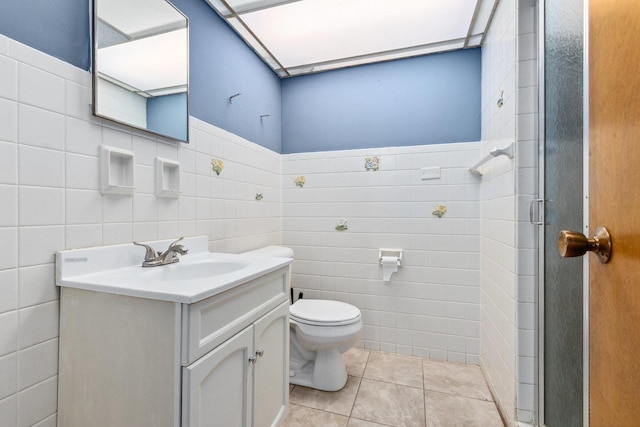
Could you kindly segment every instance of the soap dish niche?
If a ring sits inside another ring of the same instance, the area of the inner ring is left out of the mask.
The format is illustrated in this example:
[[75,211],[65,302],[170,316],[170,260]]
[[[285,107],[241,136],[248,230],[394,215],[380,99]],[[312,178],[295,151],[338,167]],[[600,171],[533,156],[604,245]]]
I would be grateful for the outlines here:
[[101,148],[101,193],[106,194],[133,195],[135,189],[134,182],[134,153],[130,151],[102,145]]
[[157,157],[156,160],[156,197],[175,198],[179,197],[181,193],[180,186],[180,164],[174,160]]

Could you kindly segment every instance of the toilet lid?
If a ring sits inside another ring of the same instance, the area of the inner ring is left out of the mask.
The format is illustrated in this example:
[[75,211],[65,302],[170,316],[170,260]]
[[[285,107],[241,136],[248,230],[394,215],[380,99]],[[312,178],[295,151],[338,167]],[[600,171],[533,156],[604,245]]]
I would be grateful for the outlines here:
[[326,326],[335,325],[343,325],[357,322],[360,318],[360,312],[358,308],[350,304],[337,301],[306,299],[302,299],[290,306],[290,314],[292,319],[299,322],[312,325],[322,325]]

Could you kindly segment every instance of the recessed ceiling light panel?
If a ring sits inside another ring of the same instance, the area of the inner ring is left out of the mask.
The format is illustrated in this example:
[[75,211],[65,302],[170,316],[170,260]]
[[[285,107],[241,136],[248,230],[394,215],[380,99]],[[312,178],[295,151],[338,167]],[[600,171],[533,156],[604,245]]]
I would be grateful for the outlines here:
[[286,67],[291,67],[318,63],[368,54],[372,52],[387,51],[466,37],[474,12],[476,0],[447,0],[447,8],[439,7],[440,1],[408,0],[400,2],[391,2],[384,0],[306,0],[245,14],[242,18],[260,40],[267,45],[275,57]]
[[286,74],[293,75],[418,55],[420,51],[429,53],[479,45],[490,21],[496,0],[404,0],[400,1],[378,0],[208,0],[214,8],[216,3],[224,3],[224,10],[217,12],[233,24],[234,28],[279,75]]

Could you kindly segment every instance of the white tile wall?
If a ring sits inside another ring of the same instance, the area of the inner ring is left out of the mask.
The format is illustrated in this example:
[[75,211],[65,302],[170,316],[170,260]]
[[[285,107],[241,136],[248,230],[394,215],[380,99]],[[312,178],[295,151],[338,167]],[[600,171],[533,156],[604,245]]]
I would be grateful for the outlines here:
[[537,37],[536,1],[532,0],[519,0],[517,9],[518,23],[517,74],[518,98],[516,136],[518,147],[518,156],[516,160],[516,214],[517,282],[516,294],[518,315],[516,325],[518,330],[517,341],[516,404],[517,418],[519,422],[535,425],[538,401],[537,396],[537,305],[536,259],[537,249],[537,226],[531,225],[529,217],[529,202],[537,196],[537,134],[538,122]]
[[[498,405],[509,426],[514,424],[516,399],[515,393],[516,371],[515,365],[516,341],[515,335],[516,313],[516,297],[515,186],[514,162],[503,158],[487,164],[481,188],[481,330],[481,362]],[[516,42],[516,2],[500,2],[496,11],[483,48],[482,75],[482,127],[483,153],[487,153],[493,146],[503,147],[515,141],[516,133]],[[504,105],[498,108],[497,101],[502,93],[504,98]],[[516,149],[516,158],[520,155]]]
[[[483,49],[482,112],[483,153],[495,146],[503,146],[516,141],[516,155],[513,161],[494,162],[483,178],[481,189],[481,330],[481,361],[499,406],[509,426],[519,423],[535,424],[537,406],[536,349],[536,248],[536,227],[529,223],[528,212],[529,202],[535,197],[537,177],[537,115],[536,4],[535,0],[520,0],[516,2],[500,2]],[[496,100],[504,90],[504,104],[502,108],[497,107]]]
[[[292,286],[310,298],[328,298],[352,303],[362,310],[364,326],[359,345],[373,349],[467,363],[479,363],[479,248],[479,180],[466,169],[480,159],[480,142],[468,143],[283,155],[283,243],[296,251]],[[378,248],[403,248],[404,264],[388,283],[384,283],[378,260]],[[420,167],[441,166],[442,178],[437,180],[420,180]],[[365,171],[365,157],[380,157],[380,171]],[[439,204],[447,205],[447,212],[441,219],[431,214]],[[334,230],[340,218],[348,219],[348,231]],[[296,187],[293,179],[301,174],[308,180],[303,188]]]
[[[96,119],[90,113],[90,74],[0,35],[0,199],[0,357],[0,426],[55,426],[57,397],[58,289],[54,283],[54,253],[61,249],[201,234],[208,235],[211,250],[238,252],[269,244],[281,244],[281,156],[191,117],[190,129],[194,142],[188,145],[171,142]],[[132,196],[104,196],[99,192],[99,148],[101,144],[125,148],[135,152],[136,193]],[[181,160],[183,195],[177,199],[161,199],[154,196],[154,160],[156,156]],[[210,163],[212,155],[225,161],[225,169],[219,177],[211,171]],[[265,198],[259,202],[254,199],[257,188],[261,188]]]

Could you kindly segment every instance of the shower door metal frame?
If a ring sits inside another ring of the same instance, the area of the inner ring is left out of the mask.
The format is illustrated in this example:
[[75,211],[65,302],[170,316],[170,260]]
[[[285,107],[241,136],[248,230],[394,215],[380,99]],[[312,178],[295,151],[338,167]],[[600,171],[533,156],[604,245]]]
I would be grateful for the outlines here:
[[[583,7],[583,102],[583,220],[583,224],[584,234],[590,236],[589,229],[589,113],[589,38],[590,0],[583,0]],[[590,346],[589,335],[590,280],[589,271],[589,257],[584,256],[583,259],[583,421],[583,427],[589,427],[589,362],[589,350]]]
[[544,311],[545,291],[544,287],[545,267],[545,220],[544,216],[545,182],[545,112],[545,23],[545,0],[537,0],[537,14],[538,26],[537,30],[538,48],[538,135],[537,200],[539,201],[537,222],[539,223],[537,236],[538,242],[538,268],[536,281],[538,288],[538,310],[537,353],[538,357],[537,372],[537,425],[544,427],[544,404],[545,400],[544,379],[544,336],[545,332]]

